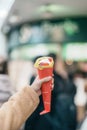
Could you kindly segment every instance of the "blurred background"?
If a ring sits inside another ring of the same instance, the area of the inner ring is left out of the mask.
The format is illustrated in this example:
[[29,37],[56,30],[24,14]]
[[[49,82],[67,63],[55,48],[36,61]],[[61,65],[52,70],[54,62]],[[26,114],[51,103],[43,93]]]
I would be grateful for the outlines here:
[[[8,73],[7,72],[3,73],[1,71],[1,77],[4,74],[9,76],[11,87],[10,86],[9,90],[16,91],[21,89],[25,84],[29,84],[32,76],[35,72],[33,65],[33,61],[35,57],[40,56],[45,56],[50,54],[51,53],[55,54],[57,56],[56,71],[66,79],[65,76],[67,74],[75,85],[76,87],[76,94],[74,100],[75,104],[77,108],[77,121],[79,125],[84,119],[86,115],[87,101],[87,45],[87,0],[0,0],[0,70],[5,69],[7,67]],[[5,62],[7,66],[6,66],[2,67]],[[63,130],[62,128],[60,129],[54,129],[57,130]],[[63,129],[66,130],[72,130],[70,129]],[[82,129],[80,130],[86,130],[84,129],[86,128]],[[1,93],[1,97],[2,99],[2,95]],[[2,90],[1,86],[0,87]],[[86,129],[87,130],[87,126]]]

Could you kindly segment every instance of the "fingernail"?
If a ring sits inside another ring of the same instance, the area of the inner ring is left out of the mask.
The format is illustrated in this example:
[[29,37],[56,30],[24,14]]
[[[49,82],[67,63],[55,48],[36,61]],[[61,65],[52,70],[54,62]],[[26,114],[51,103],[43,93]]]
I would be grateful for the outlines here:
[[50,79],[53,77],[49,76],[47,77]]

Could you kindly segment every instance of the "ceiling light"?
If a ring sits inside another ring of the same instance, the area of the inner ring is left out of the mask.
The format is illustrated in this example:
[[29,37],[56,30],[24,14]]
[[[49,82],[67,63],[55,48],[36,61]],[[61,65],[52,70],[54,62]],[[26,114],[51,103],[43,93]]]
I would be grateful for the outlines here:
[[43,13],[47,11],[54,13],[62,12],[69,11],[71,9],[69,8],[64,6],[52,4],[46,4],[48,5],[44,5],[40,6],[37,10],[37,13]]

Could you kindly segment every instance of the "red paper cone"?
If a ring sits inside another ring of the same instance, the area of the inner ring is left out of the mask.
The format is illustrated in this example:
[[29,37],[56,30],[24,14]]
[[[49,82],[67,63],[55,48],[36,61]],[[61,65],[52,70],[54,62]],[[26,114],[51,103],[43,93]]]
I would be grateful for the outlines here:
[[[42,57],[38,59],[37,60],[35,64],[35,66],[38,70],[39,78],[41,79],[48,76],[52,76],[53,72],[53,63],[54,63],[52,58],[50,57]],[[52,84],[52,80],[49,81],[44,83],[43,82],[41,89],[43,101],[44,106],[44,110],[40,113],[40,115],[50,112],[51,108],[51,96]]]
[[[42,84],[41,90],[42,94],[43,101],[44,107],[45,110],[40,113],[40,115],[50,112],[51,104],[51,96],[52,84],[52,80],[51,80],[47,82]],[[53,70],[53,68],[44,68],[43,70],[39,70],[38,68],[38,72],[40,79],[41,79],[48,76],[52,76]]]

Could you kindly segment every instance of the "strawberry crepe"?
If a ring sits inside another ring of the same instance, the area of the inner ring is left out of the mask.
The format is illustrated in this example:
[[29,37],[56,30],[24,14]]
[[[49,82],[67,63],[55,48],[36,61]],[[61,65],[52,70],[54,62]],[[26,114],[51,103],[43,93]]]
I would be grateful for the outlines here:
[[[34,65],[37,69],[38,70],[39,78],[41,79],[48,76],[52,76],[53,72],[53,67],[54,63],[52,58],[50,57],[42,57],[38,59],[37,59]],[[52,80],[51,80],[47,82],[42,84],[41,90],[42,94],[43,102],[44,106],[44,110],[40,113],[40,115],[50,112],[51,108],[51,96],[52,84]]]

